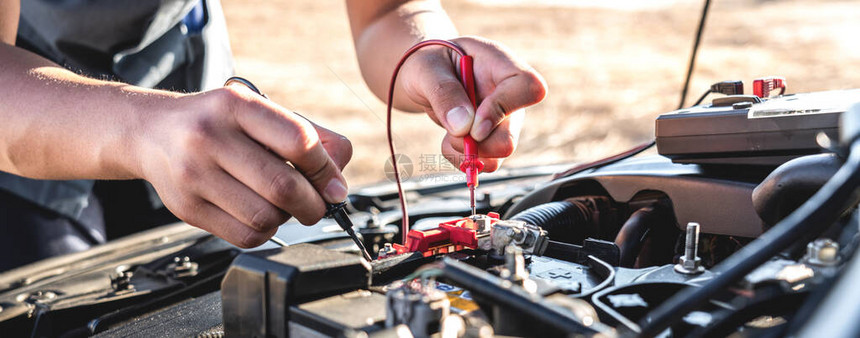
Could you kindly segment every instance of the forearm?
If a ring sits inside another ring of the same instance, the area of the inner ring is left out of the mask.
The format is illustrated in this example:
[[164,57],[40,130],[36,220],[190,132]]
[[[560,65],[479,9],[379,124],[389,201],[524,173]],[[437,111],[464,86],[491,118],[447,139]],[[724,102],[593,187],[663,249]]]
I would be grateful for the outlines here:
[[112,179],[135,178],[140,175],[132,158],[136,136],[140,134],[141,120],[149,112],[155,112],[179,94],[136,87],[125,84],[91,79],[75,74],[31,53],[0,42],[0,82],[4,88],[0,92],[0,140],[0,170],[31,178],[50,179]]
[[[387,92],[392,71],[404,51],[419,41],[430,39],[450,39],[458,36],[457,31],[438,1],[373,1],[356,0],[347,2],[355,47],[362,74],[370,89],[383,100],[387,100]],[[395,106],[400,109],[411,111],[420,110],[420,106],[409,100],[401,93],[403,89],[398,86],[395,98]]]

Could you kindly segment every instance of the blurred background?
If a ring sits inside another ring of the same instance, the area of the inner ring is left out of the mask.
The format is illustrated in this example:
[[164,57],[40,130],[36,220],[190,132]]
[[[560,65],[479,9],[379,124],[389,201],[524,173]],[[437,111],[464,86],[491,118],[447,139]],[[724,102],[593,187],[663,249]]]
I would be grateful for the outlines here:
[[[545,76],[550,91],[544,102],[527,110],[527,118],[517,152],[505,163],[504,167],[596,160],[652,139],[656,115],[676,109],[703,1],[640,0],[447,0],[441,2],[463,35],[478,35],[503,42]],[[389,155],[385,141],[385,105],[369,91],[360,76],[343,1],[294,0],[223,0],[238,75],[252,79],[271,99],[351,139],[356,151],[344,174],[352,187],[386,180],[383,167]],[[753,78],[777,74],[787,78],[789,93],[860,87],[860,11],[853,1],[778,1],[728,0],[712,2],[687,101],[690,105],[711,83],[723,80],[743,80],[749,95]],[[439,153],[442,130],[421,114],[396,113],[397,149],[417,162],[420,157]]]

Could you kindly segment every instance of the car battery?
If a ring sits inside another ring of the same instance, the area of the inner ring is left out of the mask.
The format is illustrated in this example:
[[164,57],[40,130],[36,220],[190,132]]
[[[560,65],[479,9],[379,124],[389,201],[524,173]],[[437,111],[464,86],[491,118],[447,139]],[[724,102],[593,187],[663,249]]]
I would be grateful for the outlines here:
[[839,116],[853,104],[860,101],[860,90],[855,89],[788,95],[765,99],[750,95],[734,95],[714,99],[712,103],[679,110],[661,115],[657,118],[655,131],[658,153],[680,163],[777,166],[793,158],[823,152],[821,133],[832,139],[838,139]]

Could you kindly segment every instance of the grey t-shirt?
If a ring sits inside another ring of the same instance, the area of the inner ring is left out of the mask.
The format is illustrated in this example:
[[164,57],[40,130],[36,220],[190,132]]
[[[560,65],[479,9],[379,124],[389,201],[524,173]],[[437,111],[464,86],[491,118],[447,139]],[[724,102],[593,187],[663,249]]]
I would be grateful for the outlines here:
[[[220,86],[233,72],[232,61],[223,13],[217,0],[22,0],[17,45],[43,56],[67,68],[87,76],[115,80],[146,87],[158,87],[189,91],[205,90]],[[93,186],[93,180],[66,181],[29,179],[0,171],[0,187],[34,203],[76,220],[85,207]]]

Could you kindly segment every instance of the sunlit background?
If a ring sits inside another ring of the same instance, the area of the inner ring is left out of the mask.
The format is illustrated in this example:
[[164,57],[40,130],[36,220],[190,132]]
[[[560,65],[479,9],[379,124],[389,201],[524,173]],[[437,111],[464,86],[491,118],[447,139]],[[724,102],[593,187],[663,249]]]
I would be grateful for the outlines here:
[[[590,1],[578,0],[449,0],[442,3],[463,35],[479,35],[502,42],[535,67],[547,80],[550,93],[544,102],[530,109],[517,152],[504,165],[509,167],[599,159],[652,138],[655,116],[676,108],[703,1],[637,0]],[[344,3],[340,1],[298,0],[223,0],[238,74],[253,80],[274,100],[348,137],[355,147],[354,156],[345,173],[352,187],[385,180],[383,166],[388,156],[385,141],[385,106],[365,87],[356,62]],[[788,93],[860,87],[860,10],[856,1],[752,1],[737,0],[712,2],[687,103],[692,103],[711,83],[723,80],[744,80],[748,94],[754,77],[781,75],[788,79]],[[415,159],[427,154],[438,154],[443,131],[423,116],[401,113],[395,116],[399,151]]]

